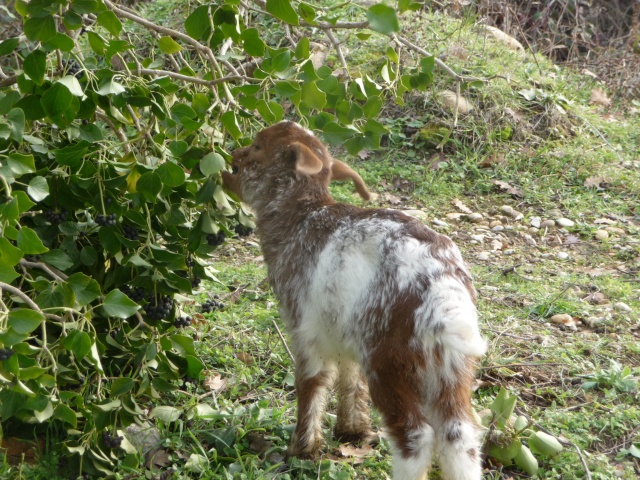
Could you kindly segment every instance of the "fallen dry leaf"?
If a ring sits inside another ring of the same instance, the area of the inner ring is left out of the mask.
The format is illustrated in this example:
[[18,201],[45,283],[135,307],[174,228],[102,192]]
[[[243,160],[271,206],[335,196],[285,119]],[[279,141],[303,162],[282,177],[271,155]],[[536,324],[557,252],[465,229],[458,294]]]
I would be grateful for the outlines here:
[[563,325],[573,330],[575,330],[578,324],[578,320],[574,317],[568,314],[556,314],[549,319],[552,323],[557,324]]
[[445,156],[443,152],[438,152],[433,154],[427,159],[427,163],[429,167],[433,170],[437,170],[441,168],[442,164],[446,164],[446,160]]
[[594,222],[594,224],[601,225],[599,224],[615,225],[618,223],[617,221],[612,219],[606,218],[599,218],[601,219],[596,219]]
[[493,154],[484,158],[479,164],[480,168],[491,168],[500,164],[504,163],[505,157],[506,156],[502,153],[498,154]]
[[594,176],[592,177],[588,177],[584,182],[584,187],[589,188],[595,188],[599,190],[606,188],[607,181],[602,177],[600,176]]
[[461,95],[459,96],[454,92],[448,90],[444,90],[436,95],[439,101],[447,108],[453,112],[456,108],[456,104],[459,113],[464,114],[468,113],[472,111],[474,107],[472,102],[471,102]]
[[506,114],[507,114],[513,118],[516,122],[516,123],[520,123],[523,119],[523,114],[508,107],[507,106],[504,110]]
[[511,36],[507,34],[495,27],[491,26],[484,26],[485,31],[490,34],[500,43],[506,46],[510,49],[519,51],[524,52],[524,48],[520,42]]
[[566,245],[575,245],[579,243],[580,243],[580,238],[574,235],[567,235],[564,239],[563,243]]
[[369,445],[365,445],[361,447],[357,447],[350,445],[343,444],[339,446],[339,451],[342,457],[348,457],[353,458],[351,463],[356,464],[360,464],[364,462],[366,457],[373,453],[373,448]]
[[516,198],[522,198],[522,192],[517,188],[512,186],[507,182],[499,180],[494,180],[492,183],[498,187],[503,193],[507,193],[511,195]]
[[218,374],[214,374],[209,376],[203,381],[203,385],[211,391],[217,392],[223,390],[226,386],[228,382],[228,379],[223,378]]
[[252,357],[248,353],[244,352],[236,352],[234,355],[236,358],[246,365],[253,365],[254,361]]
[[474,212],[466,206],[462,201],[456,198],[452,202],[452,204],[462,212],[468,214],[470,214]]
[[362,159],[365,160],[370,156],[371,152],[367,150],[360,150],[362,151],[358,152],[357,156]]
[[272,447],[272,442],[264,438],[264,434],[257,432],[249,432],[246,437],[249,442],[249,450],[255,453],[261,454],[265,452]]
[[161,468],[166,466],[171,463],[171,459],[169,454],[166,450],[162,449],[152,449],[146,456],[146,460],[145,464],[148,468],[152,470],[156,468]]
[[591,294],[590,294],[584,298],[584,300],[593,305],[602,305],[610,303],[610,300],[601,292],[595,292]]
[[598,78],[598,75],[591,71],[585,68],[580,72],[583,74],[589,76],[593,78]]
[[606,107],[610,106],[611,102],[606,93],[603,89],[597,87],[592,90],[591,95],[590,103],[598,104]]

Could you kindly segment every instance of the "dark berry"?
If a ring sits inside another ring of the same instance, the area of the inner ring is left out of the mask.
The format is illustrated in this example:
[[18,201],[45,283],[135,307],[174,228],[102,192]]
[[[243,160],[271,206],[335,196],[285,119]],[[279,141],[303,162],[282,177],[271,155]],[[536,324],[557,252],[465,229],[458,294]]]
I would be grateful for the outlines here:
[[103,432],[102,437],[102,439],[106,447],[110,449],[119,447],[121,444],[123,437],[119,436],[115,437],[113,436],[108,432]]
[[15,352],[11,349],[7,349],[3,348],[1,349],[0,350],[0,361],[8,360],[9,359],[13,356]]
[[221,244],[225,242],[224,241],[226,237],[225,233],[222,231],[220,231],[216,234],[209,234],[207,235],[207,239],[208,245],[212,246],[216,246]]
[[237,235],[241,237],[247,236],[253,233],[254,229],[253,229],[239,223],[235,225],[234,229]]
[[201,279],[197,277],[195,277],[191,280],[192,288],[197,288],[201,283]]
[[138,241],[139,239],[139,233],[136,227],[128,225],[124,225],[123,227],[124,237],[130,240],[134,241]]
[[102,226],[106,225],[107,221],[106,217],[104,215],[100,214],[98,216],[97,214],[95,221],[98,225]]

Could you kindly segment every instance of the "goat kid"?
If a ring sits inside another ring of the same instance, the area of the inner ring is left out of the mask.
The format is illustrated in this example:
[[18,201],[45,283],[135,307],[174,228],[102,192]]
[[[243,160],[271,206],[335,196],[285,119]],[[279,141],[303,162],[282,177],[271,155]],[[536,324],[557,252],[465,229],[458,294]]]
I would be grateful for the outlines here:
[[327,189],[331,180],[352,180],[361,196],[368,200],[369,193],[361,177],[344,163],[332,158],[323,144],[311,132],[292,122],[282,122],[260,132],[250,146],[233,151],[233,173],[223,172],[223,183],[256,212],[258,233],[273,290],[279,299],[281,315],[289,330],[295,359],[295,383],[298,399],[298,419],[288,454],[309,458],[318,453],[322,442],[321,423],[327,390],[337,378],[338,407],[334,436],[350,441],[365,440],[371,436],[368,396],[381,413],[393,443],[393,480],[425,479],[434,453],[438,457],[443,477],[449,480],[477,480],[481,478],[480,435],[471,413],[470,396],[476,359],[486,351],[477,323],[476,293],[457,247],[451,240],[401,212],[384,209],[366,209],[335,202]]

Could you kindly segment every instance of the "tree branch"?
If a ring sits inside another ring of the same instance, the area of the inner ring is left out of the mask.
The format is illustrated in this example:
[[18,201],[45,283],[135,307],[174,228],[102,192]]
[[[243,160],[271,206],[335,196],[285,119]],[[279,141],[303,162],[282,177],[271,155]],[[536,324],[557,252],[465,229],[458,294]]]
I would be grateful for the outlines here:
[[49,266],[42,262],[34,262],[28,261],[22,258],[19,263],[23,266],[31,268],[36,268],[44,271],[52,277],[55,280],[62,282],[67,280],[68,276],[62,273],[56,270],[51,269]]

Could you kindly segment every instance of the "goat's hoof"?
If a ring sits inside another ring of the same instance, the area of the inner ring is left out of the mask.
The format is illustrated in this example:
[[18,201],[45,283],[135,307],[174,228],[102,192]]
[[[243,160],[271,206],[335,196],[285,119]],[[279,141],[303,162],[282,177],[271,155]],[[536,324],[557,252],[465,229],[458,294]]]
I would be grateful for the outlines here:
[[334,438],[342,443],[349,443],[358,445],[362,445],[367,444],[373,446],[379,444],[380,440],[379,435],[371,430],[367,430],[363,432],[343,432],[338,430],[334,430]]

